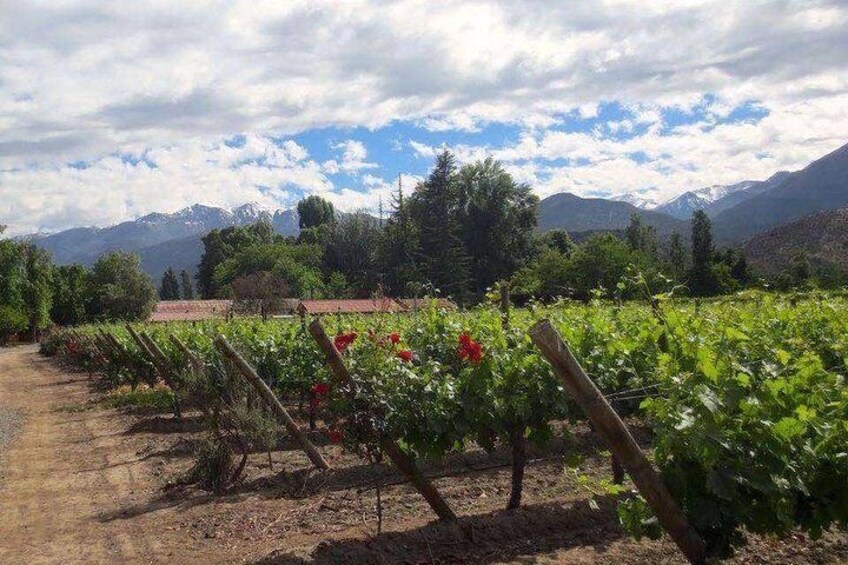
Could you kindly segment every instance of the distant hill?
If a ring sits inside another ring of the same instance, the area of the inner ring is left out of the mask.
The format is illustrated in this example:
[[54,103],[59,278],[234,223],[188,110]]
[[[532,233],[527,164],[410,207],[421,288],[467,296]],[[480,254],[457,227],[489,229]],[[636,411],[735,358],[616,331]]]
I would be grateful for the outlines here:
[[655,207],[654,211],[665,213],[679,219],[689,219],[696,210],[704,210],[708,216],[713,217],[726,210],[736,205],[775,187],[786,179],[790,173],[782,171],[763,181],[744,181],[730,185],[716,185],[685,192],[679,196]]
[[800,171],[787,174],[782,181],[758,194],[716,215],[713,221],[714,230],[719,241],[738,242],[776,226],[790,222],[810,213],[848,206],[848,144],[815,161]]
[[219,229],[235,225],[248,225],[263,219],[271,222],[276,232],[286,235],[296,235],[298,231],[298,221],[296,209],[279,210],[272,213],[250,203],[230,210],[198,204],[171,214],[155,213],[106,228],[76,228],[45,236],[38,235],[31,238],[37,245],[51,252],[57,264],[79,263],[90,266],[101,254],[116,250],[123,250],[139,253],[144,271],[156,280],[168,266],[194,273],[202,252],[201,237],[213,229]]
[[665,214],[653,211],[640,209],[626,202],[592,198],[582,198],[569,193],[560,193],[545,198],[540,202],[538,228],[543,231],[554,229],[562,229],[572,232],[612,231],[625,229],[629,224],[632,213],[638,214],[646,224],[655,227],[659,236],[667,236],[673,232],[686,233],[688,229],[688,222],[677,219]]
[[746,242],[743,249],[750,263],[766,274],[777,275],[788,267],[801,254],[809,260],[833,264],[848,274],[848,207],[840,209],[815,213],[756,235]]

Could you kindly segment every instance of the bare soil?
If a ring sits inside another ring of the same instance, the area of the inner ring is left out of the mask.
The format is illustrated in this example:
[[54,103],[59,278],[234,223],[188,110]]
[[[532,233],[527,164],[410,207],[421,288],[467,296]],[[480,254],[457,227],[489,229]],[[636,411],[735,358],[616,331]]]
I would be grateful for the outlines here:
[[[284,442],[274,453],[252,453],[243,482],[227,495],[215,495],[179,483],[191,465],[193,447],[203,435],[198,417],[191,414],[177,422],[170,415],[105,409],[96,378],[62,369],[31,346],[0,350],[0,405],[23,415],[19,431],[0,456],[5,475],[0,484],[0,563],[334,563],[683,563],[671,540],[637,542],[627,537],[618,525],[613,500],[593,494],[577,480],[572,465],[577,454],[579,473],[597,480],[610,477],[608,460],[592,434],[584,427],[572,430],[543,452],[532,452],[525,480],[524,508],[510,513],[502,511],[509,494],[510,470],[506,453],[467,452],[425,469],[460,516],[463,527],[473,538],[470,542],[458,527],[436,523],[427,505],[389,468],[375,467],[327,442],[321,432],[313,435],[335,470],[327,472],[312,471],[305,456]],[[829,533],[815,543],[799,533],[781,541],[751,535],[731,563],[848,563],[848,534]],[[378,478],[382,487],[383,533],[377,536],[376,498]],[[647,434],[637,429],[640,440],[648,444]]]

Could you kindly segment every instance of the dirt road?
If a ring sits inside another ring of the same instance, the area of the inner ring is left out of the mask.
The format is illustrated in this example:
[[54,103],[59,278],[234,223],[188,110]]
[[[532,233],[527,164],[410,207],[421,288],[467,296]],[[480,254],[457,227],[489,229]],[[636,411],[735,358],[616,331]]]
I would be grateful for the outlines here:
[[0,402],[24,415],[25,423],[3,457],[4,478],[0,493],[0,563],[27,563],[92,562],[145,560],[162,549],[157,539],[126,530],[120,523],[103,521],[104,511],[115,510],[132,498],[137,487],[137,462],[133,454],[120,449],[121,443],[114,430],[104,426],[105,415],[97,411],[75,412],[59,408],[85,402],[89,394],[85,374],[61,374],[51,362],[36,356],[34,346],[0,350]]

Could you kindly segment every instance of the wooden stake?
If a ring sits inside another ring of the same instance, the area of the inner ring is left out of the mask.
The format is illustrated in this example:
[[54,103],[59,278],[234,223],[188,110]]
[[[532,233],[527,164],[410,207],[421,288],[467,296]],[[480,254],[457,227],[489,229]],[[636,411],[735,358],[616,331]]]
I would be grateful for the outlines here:
[[312,463],[319,469],[330,469],[329,465],[315,446],[299,428],[273,392],[264,382],[255,371],[235,350],[221,334],[214,339],[214,345],[238,370],[248,382],[264,400],[274,414],[307,455]]
[[[413,485],[425,499],[439,518],[446,521],[456,522],[456,515],[429,480],[423,475],[412,457],[402,450],[394,439],[381,435],[378,439],[383,453],[387,455],[394,465]],[[320,322],[316,318],[309,326],[309,331],[325,355],[336,381],[340,384],[355,386],[350,374],[341,356],[328,336]]]
[[529,329],[529,336],[552,366],[571,397],[578,403],[595,427],[598,433],[607,443],[618,459],[628,471],[636,486],[656,515],[660,523],[673,539],[690,562],[700,564],[705,562],[705,545],[699,534],[690,524],[672,496],[644,455],[623,422],[591,380],[586,374],[549,320],[542,320]]
[[192,351],[178,338],[170,333],[169,338],[173,345],[177,347],[186,358],[194,372],[199,373],[204,369],[204,364],[200,357],[196,353]]

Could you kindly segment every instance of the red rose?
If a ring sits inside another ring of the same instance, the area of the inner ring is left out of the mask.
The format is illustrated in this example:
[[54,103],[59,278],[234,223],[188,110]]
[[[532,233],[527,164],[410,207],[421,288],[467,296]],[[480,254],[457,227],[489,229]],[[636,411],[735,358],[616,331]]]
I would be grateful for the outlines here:
[[475,365],[481,363],[483,355],[482,346],[477,342],[471,338],[469,334],[464,333],[459,336],[460,347],[458,349],[458,353],[459,357],[468,361]]
[[330,389],[329,385],[325,383],[318,383],[312,386],[312,391],[315,395],[320,396],[324,395],[328,393]]
[[341,334],[335,337],[334,344],[337,350],[341,353],[350,345],[354,342],[357,337],[357,332],[351,332],[347,334]]
[[398,344],[400,340],[400,336],[399,333],[392,333],[389,335],[389,339],[394,345]]
[[397,356],[403,361],[409,363],[413,361],[414,356],[412,351],[408,350],[401,350],[397,352]]
[[342,431],[331,427],[328,431],[328,437],[332,443],[339,443],[343,440],[344,436]]

